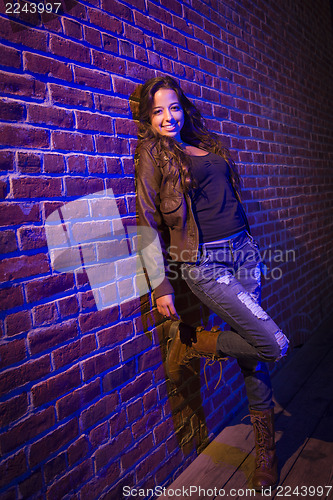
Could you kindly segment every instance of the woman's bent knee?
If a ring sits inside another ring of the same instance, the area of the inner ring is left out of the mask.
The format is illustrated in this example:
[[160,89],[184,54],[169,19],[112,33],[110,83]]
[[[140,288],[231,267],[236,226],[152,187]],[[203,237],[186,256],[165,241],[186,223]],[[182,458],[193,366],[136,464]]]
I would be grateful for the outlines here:
[[262,354],[266,361],[277,361],[286,355],[289,345],[289,341],[282,331],[278,330],[274,335],[274,338],[271,343],[261,350],[261,354]]

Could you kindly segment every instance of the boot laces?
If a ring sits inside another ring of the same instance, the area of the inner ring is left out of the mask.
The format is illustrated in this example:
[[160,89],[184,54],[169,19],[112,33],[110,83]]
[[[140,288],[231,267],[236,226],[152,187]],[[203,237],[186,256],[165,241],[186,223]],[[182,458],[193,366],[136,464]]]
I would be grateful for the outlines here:
[[263,465],[269,468],[270,464],[270,458],[265,444],[268,440],[270,435],[267,424],[264,417],[248,414],[241,419],[243,420],[249,416],[254,428],[256,447],[256,468],[259,468]]
[[207,379],[206,370],[207,366],[211,366],[216,362],[218,362],[220,367],[220,373],[219,378],[215,386],[214,385],[214,390],[217,388],[222,378],[222,362],[223,360],[227,360],[229,358],[222,358],[218,356],[215,354],[211,354],[203,353],[193,349],[194,348],[188,348],[186,357],[184,359],[184,364],[188,364],[192,358],[199,358],[203,357],[206,358],[204,369],[205,385],[206,383],[207,390],[209,390],[208,382]]

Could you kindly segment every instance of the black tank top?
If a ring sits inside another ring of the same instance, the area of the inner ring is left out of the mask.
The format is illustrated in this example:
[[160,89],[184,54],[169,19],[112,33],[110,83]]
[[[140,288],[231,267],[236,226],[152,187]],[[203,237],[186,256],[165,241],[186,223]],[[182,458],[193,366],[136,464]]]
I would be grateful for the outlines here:
[[220,156],[213,153],[209,153],[204,156],[191,156],[193,177],[197,182],[197,188],[192,190],[191,195],[193,212],[199,229],[200,242],[206,243],[212,241],[225,238],[235,233],[247,228],[247,223],[243,209],[240,203],[237,199],[230,181],[230,171],[227,162]]

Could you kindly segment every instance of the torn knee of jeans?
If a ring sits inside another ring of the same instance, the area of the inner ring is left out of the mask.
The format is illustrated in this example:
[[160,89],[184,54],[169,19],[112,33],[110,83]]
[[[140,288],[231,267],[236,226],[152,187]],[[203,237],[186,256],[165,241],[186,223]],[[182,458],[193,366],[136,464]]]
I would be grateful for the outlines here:
[[268,320],[269,318],[268,314],[264,311],[260,305],[253,299],[249,293],[245,292],[239,292],[237,295],[238,298],[257,318],[264,320]]
[[279,346],[280,350],[280,354],[277,358],[276,361],[280,360],[280,359],[286,355],[288,349],[289,343],[289,341],[286,336],[285,336],[281,330],[278,330],[275,334],[275,338]]
[[216,279],[217,284],[218,283],[222,283],[228,285],[229,285],[229,284],[231,280],[231,276],[229,275],[226,275],[222,276]]

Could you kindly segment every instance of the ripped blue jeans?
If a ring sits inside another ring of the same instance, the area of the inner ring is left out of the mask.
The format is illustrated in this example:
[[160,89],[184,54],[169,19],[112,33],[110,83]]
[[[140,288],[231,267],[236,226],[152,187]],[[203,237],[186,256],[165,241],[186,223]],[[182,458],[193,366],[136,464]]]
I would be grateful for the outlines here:
[[261,284],[261,258],[257,242],[245,230],[228,239],[203,244],[201,260],[196,264],[182,263],[182,276],[194,294],[206,305],[232,327],[233,331],[220,332],[217,343],[217,351],[223,355],[237,358],[238,363],[243,374],[250,408],[254,410],[264,410],[273,406],[272,399],[272,391],[269,373],[265,362],[278,360],[287,353],[289,341],[276,324],[260,306]]

